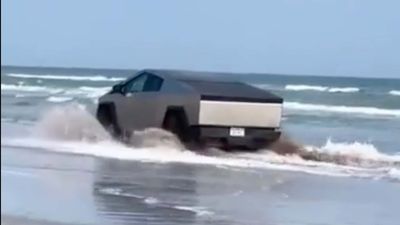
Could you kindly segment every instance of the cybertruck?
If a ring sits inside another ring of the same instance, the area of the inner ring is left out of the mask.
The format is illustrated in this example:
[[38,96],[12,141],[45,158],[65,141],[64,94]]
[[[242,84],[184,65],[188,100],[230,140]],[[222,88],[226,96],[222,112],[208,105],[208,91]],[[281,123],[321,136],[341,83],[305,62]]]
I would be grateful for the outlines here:
[[189,146],[205,147],[210,146],[228,150],[236,149],[241,150],[256,150],[272,143],[280,137],[280,127],[283,99],[267,91],[240,82],[232,81],[232,74],[170,70],[157,70],[150,69],[139,71],[132,77],[112,87],[111,91],[100,98],[96,116],[100,123],[116,137],[123,140],[131,135],[133,131],[154,127],[165,129],[175,134],[181,141]]

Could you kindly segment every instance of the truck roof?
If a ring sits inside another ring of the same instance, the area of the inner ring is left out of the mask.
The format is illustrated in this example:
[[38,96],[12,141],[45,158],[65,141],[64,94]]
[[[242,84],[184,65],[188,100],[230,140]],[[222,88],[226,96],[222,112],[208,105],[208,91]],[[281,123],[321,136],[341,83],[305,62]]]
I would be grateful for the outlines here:
[[236,80],[235,79],[232,73],[208,72],[203,72],[179,70],[170,70],[149,69],[141,71],[156,75],[165,79],[173,79],[185,83],[201,94],[203,99],[212,100],[220,100],[256,102],[281,103],[284,102],[282,98],[266,90],[264,90]]
[[223,82],[230,82],[228,83],[237,82],[237,81],[232,80],[233,76],[232,77],[233,73],[211,72],[196,71],[180,70],[157,69],[147,69],[142,71],[142,72],[146,72],[151,73],[155,75],[157,75],[166,79],[184,80],[201,81]]

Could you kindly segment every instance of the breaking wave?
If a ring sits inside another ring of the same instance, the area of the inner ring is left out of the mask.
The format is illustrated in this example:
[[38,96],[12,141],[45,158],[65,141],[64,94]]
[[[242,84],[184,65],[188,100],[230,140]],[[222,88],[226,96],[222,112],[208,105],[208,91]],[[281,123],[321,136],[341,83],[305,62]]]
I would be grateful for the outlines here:
[[338,87],[334,88],[330,88],[329,87],[328,92],[337,93],[346,93],[359,92],[360,90],[359,88],[351,87],[345,87],[341,88]]
[[346,143],[334,142],[329,140],[322,146],[305,146],[294,143],[285,143],[254,153],[229,153],[205,149],[201,152],[195,152],[185,149],[174,135],[161,129],[153,128],[135,132],[129,143],[123,144],[112,139],[108,133],[82,105],[76,104],[56,107],[45,114],[33,129],[34,136],[28,138],[3,140],[2,145],[36,148],[90,156],[147,162],[168,163],[187,163],[201,165],[212,165],[217,167],[230,169],[237,168],[245,169],[252,168],[281,170],[331,176],[392,179],[391,180],[399,181],[400,155],[390,155],[382,153],[373,144],[360,142]]
[[295,102],[284,102],[284,107],[288,109],[301,111],[318,112],[336,113],[355,114],[374,115],[381,116],[400,117],[400,109],[386,109],[371,107],[348,106],[328,105],[315,104],[311,104]]
[[26,74],[18,74],[11,73],[6,75],[10,77],[23,78],[33,78],[40,79],[59,80],[63,80],[82,81],[113,81],[111,82],[124,80],[127,78],[119,77],[108,77],[99,75],[97,76],[83,76],[63,75],[46,75]]
[[319,91],[323,92],[340,93],[346,93],[359,92],[360,90],[359,88],[355,87],[332,87],[322,86],[304,85],[286,85],[285,88],[286,90],[297,91]]
[[392,90],[388,93],[391,95],[400,96],[400,90]]
[[79,90],[83,92],[81,93],[87,93],[89,98],[95,98],[99,97],[103,95],[107,92],[111,90],[111,88],[109,87],[94,87],[82,86],[78,88],[80,89]]
[[7,91],[24,92],[35,93],[57,94],[62,96],[55,97],[51,96],[46,101],[55,102],[62,102],[62,100],[67,101],[66,99],[71,99],[74,97],[97,98],[109,91],[112,87],[96,87],[82,86],[75,88],[61,88],[42,86],[23,85],[5,84],[1,83],[1,90]]
[[315,91],[325,91],[329,88],[328,87],[322,86],[318,86],[302,85],[286,85],[285,88],[286,90],[299,91],[304,91],[308,90]]
[[37,86],[23,85],[5,84],[2,83],[1,86],[1,90],[12,91],[31,92],[43,92],[56,93],[62,91],[62,89],[58,88],[54,88],[42,86]]
[[58,103],[65,102],[73,100],[73,98],[71,97],[65,97],[55,96],[51,96],[47,98],[47,101],[52,102]]

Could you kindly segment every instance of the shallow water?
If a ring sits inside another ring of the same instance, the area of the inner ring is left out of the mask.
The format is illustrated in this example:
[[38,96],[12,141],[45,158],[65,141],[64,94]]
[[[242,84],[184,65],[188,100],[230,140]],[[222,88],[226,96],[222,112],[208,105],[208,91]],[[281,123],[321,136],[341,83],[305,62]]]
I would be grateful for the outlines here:
[[308,174],[303,172],[257,168],[230,167],[218,165],[177,162],[146,162],[146,160],[124,160],[67,153],[30,147],[5,147],[2,143],[2,214],[22,218],[77,224],[254,224],[396,224],[399,219],[398,210],[400,199],[398,182],[389,179],[350,177]]
[[[108,90],[109,86],[129,75],[129,71],[90,70],[72,69],[14,68],[10,71],[2,67],[2,165],[2,224],[355,224],[397,224],[400,219],[398,212],[400,205],[400,151],[397,135],[400,131],[400,119],[398,115],[400,101],[393,91],[400,86],[398,80],[375,80],[369,79],[291,77],[248,75],[246,82],[256,85],[263,85],[284,96],[286,101],[283,125],[284,133],[301,146],[304,152],[291,155],[279,155],[267,149],[254,153],[225,153],[214,149],[199,153],[186,150],[169,134],[156,129],[137,132],[130,146],[113,141],[93,117],[96,98]],[[314,160],[304,160],[304,154],[312,154]]]

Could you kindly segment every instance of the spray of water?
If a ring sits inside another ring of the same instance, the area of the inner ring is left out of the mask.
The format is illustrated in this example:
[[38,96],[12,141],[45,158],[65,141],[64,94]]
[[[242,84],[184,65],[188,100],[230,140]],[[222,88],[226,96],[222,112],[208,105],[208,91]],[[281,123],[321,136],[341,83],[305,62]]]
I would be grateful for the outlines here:
[[[39,121],[36,125],[33,130],[34,135],[47,139],[65,141],[78,141],[91,142],[114,141],[111,136],[91,113],[87,111],[85,106],[75,103],[59,106],[55,106],[45,113],[44,113]],[[139,131],[135,131],[130,138],[125,144],[135,148],[141,148],[164,147],[167,149],[183,150],[184,148],[182,144],[176,136],[169,132],[158,128],[150,128]]]
[[[287,135],[283,135],[278,141],[274,143],[267,149],[256,153],[252,153],[252,158],[262,158],[265,156],[270,157],[271,153],[292,159],[294,158],[309,161],[326,162],[330,163],[368,168],[394,166],[400,166],[400,157],[395,157],[382,154],[371,145],[357,143],[339,144],[328,141],[324,147],[306,146],[290,139]],[[62,106],[56,106],[45,113],[35,127],[34,131],[35,135],[53,140],[94,142],[115,141],[91,113],[89,113],[83,105],[73,103]],[[141,131],[135,131],[126,143],[132,150],[140,148],[156,148],[160,147],[165,150],[169,149],[177,152],[185,150],[184,146],[175,135],[167,131],[156,128],[149,128]],[[214,148],[210,149],[203,149],[200,154],[216,157],[228,157],[229,154],[217,149]]]
[[168,149],[172,149],[183,150],[185,149],[184,146],[175,135],[167,131],[157,128],[150,128],[140,131],[135,131],[131,137],[128,143],[130,145],[134,147],[142,147],[149,148],[160,147],[164,147]]
[[373,168],[393,166],[400,166],[400,157],[390,156],[380,153],[372,144],[355,142],[351,143],[335,143],[330,140],[322,147],[309,146],[303,145],[290,139],[288,136],[283,135],[280,139],[270,146],[270,150],[281,155],[292,156],[298,156],[304,160],[333,163],[341,165],[354,166],[366,168]]
[[62,106],[55,106],[43,114],[36,125],[33,130],[35,135],[44,138],[56,140],[75,141],[88,141],[95,142],[107,140],[111,140],[111,136],[107,133],[94,117],[88,112],[84,106],[76,103],[72,103]]

